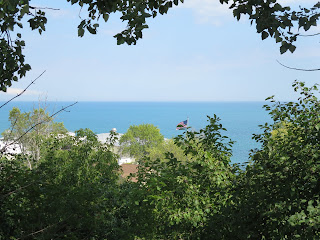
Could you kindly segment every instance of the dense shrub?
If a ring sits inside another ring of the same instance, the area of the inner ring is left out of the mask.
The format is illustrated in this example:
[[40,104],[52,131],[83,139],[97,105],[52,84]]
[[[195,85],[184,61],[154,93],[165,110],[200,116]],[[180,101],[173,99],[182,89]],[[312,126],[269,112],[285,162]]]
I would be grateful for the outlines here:
[[117,199],[119,169],[116,156],[105,146],[100,144],[92,132],[80,130],[79,137],[50,137],[42,145],[43,149],[40,162],[37,168],[29,170],[23,165],[19,165],[19,156],[11,160],[2,157],[1,180],[0,184],[1,190],[1,216],[0,235],[2,239],[103,239],[113,227],[105,228],[106,225],[112,225],[115,220],[113,214],[117,209],[118,204]]
[[270,106],[265,106],[274,122],[262,126],[264,133],[260,135],[255,135],[255,139],[262,144],[262,148],[254,152],[251,157],[252,161],[245,171],[239,177],[236,200],[238,204],[236,211],[239,212],[233,222],[234,226],[238,226],[237,233],[238,239],[320,239],[320,207],[319,203],[320,183],[319,173],[320,169],[320,103],[315,94],[317,86],[306,88],[303,83],[296,82],[292,85],[296,91],[300,91],[301,96],[298,101],[285,103],[277,102],[270,98],[274,104]]

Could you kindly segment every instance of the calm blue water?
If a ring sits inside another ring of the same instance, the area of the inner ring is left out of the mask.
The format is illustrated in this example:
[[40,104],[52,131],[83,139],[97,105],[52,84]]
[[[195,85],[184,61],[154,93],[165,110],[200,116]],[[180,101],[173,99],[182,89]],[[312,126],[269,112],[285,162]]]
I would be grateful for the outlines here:
[[[236,142],[233,148],[233,156],[232,161],[242,163],[248,160],[249,150],[260,146],[251,139],[253,133],[260,133],[261,131],[258,126],[270,120],[269,115],[261,108],[266,102],[200,102],[194,103],[182,102],[168,102],[164,103],[156,102],[79,102],[68,111],[60,113],[55,121],[63,121],[68,131],[74,131],[80,128],[89,128],[96,133],[101,133],[108,132],[115,127],[119,133],[124,133],[130,125],[136,125],[144,123],[151,123],[159,127],[161,132],[166,138],[170,138],[182,133],[184,131],[175,131],[176,125],[189,117],[189,125],[197,130],[206,126],[207,122],[207,115],[213,116],[215,114],[221,118],[221,122],[227,130],[226,135]],[[23,111],[29,111],[38,103],[26,102],[11,102],[0,110],[0,131],[2,132],[9,127],[8,116],[9,111],[15,106],[20,108]],[[70,104],[69,102],[49,102],[49,111],[59,110],[62,106],[66,106]]]

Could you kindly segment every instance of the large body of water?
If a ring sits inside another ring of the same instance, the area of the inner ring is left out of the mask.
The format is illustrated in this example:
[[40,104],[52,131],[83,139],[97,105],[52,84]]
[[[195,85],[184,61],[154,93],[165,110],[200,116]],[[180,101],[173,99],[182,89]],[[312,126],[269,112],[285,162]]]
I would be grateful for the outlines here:
[[[166,138],[170,138],[182,133],[184,131],[175,131],[176,125],[189,117],[189,125],[193,128],[197,130],[206,126],[207,122],[207,115],[212,116],[215,114],[221,118],[221,122],[227,130],[226,135],[236,142],[233,148],[233,153],[232,162],[242,163],[248,160],[249,150],[260,146],[252,138],[252,134],[261,132],[258,125],[270,121],[268,114],[262,107],[266,102],[163,102],[79,102],[68,110],[68,112],[62,112],[56,117],[56,121],[62,121],[70,132],[82,128],[89,128],[96,133],[103,133],[108,132],[113,128],[117,128],[119,133],[124,133],[128,129],[130,125],[136,125],[144,123],[150,123],[159,127],[161,132]],[[30,111],[38,103],[26,102],[11,102],[0,110],[0,131],[2,132],[9,127],[8,116],[10,110],[14,107],[19,107],[21,111]],[[70,104],[69,102],[49,102],[49,111],[52,112]]]

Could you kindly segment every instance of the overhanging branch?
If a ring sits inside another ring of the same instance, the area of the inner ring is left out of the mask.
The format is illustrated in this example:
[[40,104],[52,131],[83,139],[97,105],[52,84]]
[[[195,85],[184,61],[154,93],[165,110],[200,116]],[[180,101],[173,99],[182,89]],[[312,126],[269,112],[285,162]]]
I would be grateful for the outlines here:
[[53,10],[61,10],[59,9],[48,7],[39,7],[29,6],[30,9],[40,9],[44,10],[42,9]]

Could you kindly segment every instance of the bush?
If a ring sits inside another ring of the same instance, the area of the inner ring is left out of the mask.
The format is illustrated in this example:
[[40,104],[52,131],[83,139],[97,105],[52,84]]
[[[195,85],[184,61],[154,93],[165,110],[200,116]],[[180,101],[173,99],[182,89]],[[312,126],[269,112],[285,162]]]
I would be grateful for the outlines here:
[[118,209],[118,190],[119,168],[116,157],[107,147],[94,140],[94,134],[88,130],[80,132],[82,137],[66,137],[62,138],[50,137],[42,144],[42,152],[40,162],[37,168],[29,170],[19,163],[19,157],[10,161],[2,158],[1,180],[0,185],[1,192],[0,239],[102,239],[111,234],[114,226],[117,222],[114,216]]
[[314,92],[318,89],[316,85],[309,88],[305,87],[303,83],[296,82],[292,85],[296,91],[300,91],[301,96],[297,102],[280,103],[274,101],[272,96],[273,106],[265,106],[272,118],[274,123],[263,125],[264,134],[254,136],[262,145],[261,149],[252,153],[252,161],[244,173],[239,176],[238,189],[236,200],[237,204],[238,218],[233,222],[234,226],[238,226],[237,236],[241,239],[320,239],[320,207],[319,203],[320,181],[319,177],[320,167],[320,102],[316,97]]
[[[209,220],[213,222],[213,216],[219,216],[224,205],[227,204],[230,197],[229,189],[234,177],[230,164],[230,158],[231,154],[228,145],[230,143],[224,143],[224,138],[219,132],[224,129],[218,124],[219,118],[209,118],[210,124],[204,129],[199,132],[187,132],[185,137],[181,136],[176,139],[178,145],[184,148],[184,154],[192,158],[189,162],[184,159],[178,159],[171,153],[166,154],[166,161],[145,159],[141,162],[139,166],[137,187],[140,195],[136,196],[135,203],[137,211],[141,221],[137,228],[141,229],[147,224],[147,228],[140,237],[145,237],[149,239],[204,239]],[[221,225],[216,217],[215,224]],[[148,216],[147,221],[141,216]]]

